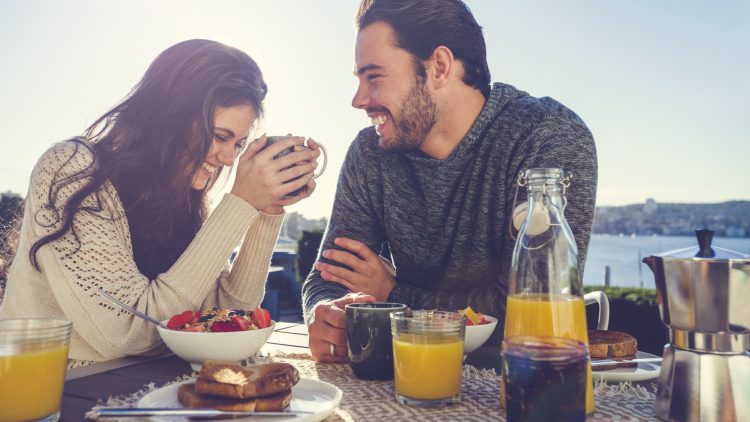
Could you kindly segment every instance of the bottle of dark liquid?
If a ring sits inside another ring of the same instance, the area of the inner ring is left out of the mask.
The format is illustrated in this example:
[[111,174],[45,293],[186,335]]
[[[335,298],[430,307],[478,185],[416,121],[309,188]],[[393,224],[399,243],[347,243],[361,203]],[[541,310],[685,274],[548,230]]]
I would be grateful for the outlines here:
[[587,346],[580,341],[557,337],[536,337],[516,336],[505,340],[503,346],[503,378],[505,382],[506,414],[508,422],[521,421],[558,421],[565,422],[584,421],[586,416],[585,404],[587,357]]
[[[525,171],[518,185],[527,187],[528,201],[525,218],[518,233],[513,254],[506,310],[505,331],[506,343],[517,336],[552,337],[572,339],[584,344],[588,344],[588,332],[580,271],[578,264],[578,252],[572,232],[564,216],[565,202],[564,192],[569,183],[562,170],[555,168],[538,168]],[[586,413],[594,412],[593,386],[589,370],[585,365],[583,375],[586,379]],[[543,377],[555,373],[545,366],[535,377]]]

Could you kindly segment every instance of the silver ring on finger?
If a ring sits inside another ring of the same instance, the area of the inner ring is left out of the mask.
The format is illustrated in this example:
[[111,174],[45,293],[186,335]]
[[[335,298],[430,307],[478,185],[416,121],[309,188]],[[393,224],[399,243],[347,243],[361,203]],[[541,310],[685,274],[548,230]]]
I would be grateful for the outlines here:
[[332,342],[330,345],[330,355],[334,357],[336,356],[335,351],[335,346]]

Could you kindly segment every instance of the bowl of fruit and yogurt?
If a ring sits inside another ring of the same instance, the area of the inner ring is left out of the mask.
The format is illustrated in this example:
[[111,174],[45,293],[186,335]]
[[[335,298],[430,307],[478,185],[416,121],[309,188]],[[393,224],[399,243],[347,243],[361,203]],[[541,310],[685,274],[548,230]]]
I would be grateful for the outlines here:
[[470,306],[460,312],[466,317],[466,327],[464,341],[464,353],[470,353],[482,346],[489,338],[493,332],[497,324],[497,318],[479,313],[472,310]]
[[194,370],[199,370],[203,360],[212,359],[235,361],[240,361],[254,356],[271,335],[275,324],[267,310],[260,308],[254,310],[230,309],[212,309],[196,311],[187,310],[173,316],[164,322],[167,328],[156,327],[162,339],[172,352],[181,358],[189,362]]

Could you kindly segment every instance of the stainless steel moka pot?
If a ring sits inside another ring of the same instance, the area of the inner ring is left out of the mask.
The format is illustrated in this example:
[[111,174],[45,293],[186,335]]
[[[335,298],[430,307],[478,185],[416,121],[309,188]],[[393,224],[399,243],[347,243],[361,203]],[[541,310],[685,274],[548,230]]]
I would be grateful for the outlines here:
[[696,231],[698,246],[650,256],[642,259],[654,273],[661,319],[669,327],[670,343],[665,345],[655,404],[656,414],[663,419],[673,421],[750,421],[750,255],[711,246],[714,231],[702,229]]

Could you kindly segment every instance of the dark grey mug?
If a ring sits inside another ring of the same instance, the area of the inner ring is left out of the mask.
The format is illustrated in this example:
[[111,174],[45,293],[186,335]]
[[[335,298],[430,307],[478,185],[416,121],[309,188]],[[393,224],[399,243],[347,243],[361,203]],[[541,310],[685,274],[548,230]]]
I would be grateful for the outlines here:
[[[320,147],[321,151],[323,155],[323,162],[321,168],[317,172],[313,174],[313,178],[315,179],[322,175],[326,168],[327,164],[327,153],[325,147],[321,143],[317,142]],[[264,148],[268,147],[274,143],[291,137],[291,134],[286,136],[267,136],[266,144]],[[280,158],[294,151],[294,147],[290,147],[282,151],[273,158],[275,159]],[[290,198],[299,195],[304,189],[304,187],[284,195],[284,198]],[[287,182],[289,182],[297,179],[293,179]]]
[[370,380],[391,380],[394,376],[392,339],[390,317],[391,312],[403,311],[407,308],[405,304],[391,303],[356,303],[346,305],[348,354],[352,370],[358,378]]

